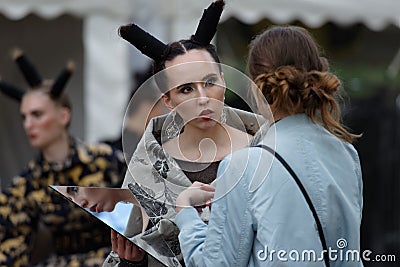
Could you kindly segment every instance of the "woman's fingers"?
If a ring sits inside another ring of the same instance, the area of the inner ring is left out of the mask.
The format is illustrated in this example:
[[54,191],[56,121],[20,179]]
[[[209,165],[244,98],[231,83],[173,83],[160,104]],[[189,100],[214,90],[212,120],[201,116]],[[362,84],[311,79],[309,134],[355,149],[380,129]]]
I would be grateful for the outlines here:
[[191,202],[193,206],[205,206],[210,205],[210,203],[214,196],[214,192],[210,192],[202,190],[201,190],[194,192],[191,196]]
[[145,252],[137,246],[128,240],[126,240],[126,248],[125,259],[131,261],[141,261],[143,258],[145,254]]
[[117,239],[118,233],[112,229],[111,230],[111,239],[112,251],[116,252],[117,254],[118,252],[118,246]]
[[205,191],[214,192],[215,192],[215,187],[211,185],[203,183],[196,181],[187,189],[201,189]]
[[116,252],[120,258],[125,259],[131,261],[140,261],[144,258],[145,252],[133,243],[127,239],[123,236],[119,234],[115,231],[111,230],[112,251]]
[[199,182],[194,182],[192,185],[179,194],[176,200],[176,211],[179,212],[183,208],[187,206],[192,206],[196,207],[209,206],[214,196],[215,188],[213,186]]
[[128,240],[124,240],[125,249],[124,253],[124,257],[123,258],[127,260],[132,260],[131,257],[133,244],[129,241]]
[[205,191],[211,192],[215,192],[215,187],[212,186],[207,184],[205,184],[203,185],[199,188]]
[[124,238],[118,234],[117,237],[117,251],[116,251],[120,258],[124,258],[124,259],[126,258],[125,253],[126,253],[125,244],[125,238]]

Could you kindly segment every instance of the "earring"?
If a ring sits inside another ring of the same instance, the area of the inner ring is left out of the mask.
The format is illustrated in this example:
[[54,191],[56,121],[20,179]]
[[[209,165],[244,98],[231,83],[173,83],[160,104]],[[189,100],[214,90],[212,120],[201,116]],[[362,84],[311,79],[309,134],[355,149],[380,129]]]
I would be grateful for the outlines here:
[[171,113],[172,118],[171,122],[167,125],[165,131],[168,138],[168,139],[172,139],[178,136],[180,131],[179,128],[179,127],[175,120],[176,113],[177,112],[173,111]]
[[226,116],[226,112],[225,108],[223,108],[221,113],[220,122],[222,124],[226,124],[226,120],[227,120]]

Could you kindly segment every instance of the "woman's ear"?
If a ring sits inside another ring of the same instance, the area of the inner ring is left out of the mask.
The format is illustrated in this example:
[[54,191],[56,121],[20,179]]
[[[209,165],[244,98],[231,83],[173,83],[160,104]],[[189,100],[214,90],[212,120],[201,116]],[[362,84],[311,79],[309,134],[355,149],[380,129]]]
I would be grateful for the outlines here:
[[62,125],[65,127],[67,127],[67,124],[68,126],[71,120],[71,111],[70,109],[65,107],[61,107],[60,113],[61,111],[61,116],[60,120]]
[[165,106],[171,111],[175,108],[174,107],[172,103],[171,99],[167,94],[163,94],[162,96],[162,100],[163,100]]
[[222,71],[220,74],[221,76],[222,84],[225,89],[226,92],[226,83],[224,78],[224,74]]

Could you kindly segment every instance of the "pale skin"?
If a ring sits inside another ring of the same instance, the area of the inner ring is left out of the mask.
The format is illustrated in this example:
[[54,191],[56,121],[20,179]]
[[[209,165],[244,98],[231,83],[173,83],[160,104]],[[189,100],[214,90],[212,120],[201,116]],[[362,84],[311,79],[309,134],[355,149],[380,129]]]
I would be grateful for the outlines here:
[[194,182],[193,184],[181,193],[179,195],[176,200],[176,212],[179,213],[184,207],[192,206],[200,209],[206,206],[210,206],[215,192],[215,187],[210,185],[199,182]]
[[60,163],[64,162],[68,156],[69,144],[69,140],[67,126],[71,118],[71,112],[68,108],[62,107],[53,101],[47,94],[39,90],[37,91],[31,91],[25,94],[21,103],[20,110],[23,121],[23,126],[32,147],[38,149],[42,152],[45,159],[51,162]]
[[93,212],[99,213],[102,212],[112,212],[118,202],[128,202],[138,206],[139,204],[128,189],[93,187],[67,186],[56,186],[57,190],[70,199],[83,208],[86,208]]
[[[174,158],[194,162],[212,162],[221,160],[227,155],[248,145],[252,137],[246,133],[224,124],[220,123],[224,100],[225,86],[224,77],[210,54],[205,50],[198,50],[194,49],[169,61],[165,62],[168,85],[171,90],[162,96],[165,105],[170,111],[174,110],[183,118],[185,125],[184,132],[177,137],[165,142],[163,146],[167,153]],[[127,240],[113,232],[111,234],[113,251],[117,253],[119,257],[132,261],[139,261],[143,259],[144,251],[139,251],[137,247]],[[212,197],[214,190],[212,186],[201,184],[200,189]],[[196,182],[190,188],[199,188],[200,183]],[[192,63],[186,66],[180,64]],[[194,65],[190,65],[194,62],[199,62]]]
[[250,135],[220,122],[221,114],[223,106],[225,89],[225,83],[223,73],[218,69],[218,65],[209,62],[214,62],[210,54],[205,50],[189,50],[186,54],[177,57],[170,61],[166,62],[168,81],[169,88],[173,88],[168,93],[163,95],[163,100],[168,109],[176,111],[183,119],[185,124],[185,131],[177,137],[163,144],[163,148],[174,158],[195,162],[211,162],[221,160],[228,154],[236,150],[244,147],[248,145],[251,139]]

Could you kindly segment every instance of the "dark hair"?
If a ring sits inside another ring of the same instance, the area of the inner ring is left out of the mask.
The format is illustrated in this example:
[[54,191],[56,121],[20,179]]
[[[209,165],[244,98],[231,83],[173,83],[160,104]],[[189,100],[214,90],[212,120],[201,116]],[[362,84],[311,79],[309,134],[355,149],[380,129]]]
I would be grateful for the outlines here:
[[206,50],[212,57],[216,63],[220,63],[219,57],[218,57],[215,46],[209,43],[207,46],[202,45],[191,39],[185,39],[179,41],[168,44],[162,57],[159,62],[153,62],[153,73],[155,74],[165,69],[165,62],[172,60],[178,56],[186,53],[191,50],[195,49],[200,50]]
[[[186,39],[175,42],[169,43],[166,48],[164,53],[161,58],[159,62],[153,61],[153,74],[156,74],[160,72],[165,69],[165,62],[172,60],[178,56],[186,54],[189,50],[203,50],[207,51],[218,65],[219,71],[222,72],[222,68],[221,67],[219,58],[217,54],[215,46],[213,44],[209,44],[205,46],[200,44],[192,39]],[[167,90],[161,88],[165,88],[165,79],[167,78],[162,75],[155,75],[156,81],[160,88],[162,92],[167,93]]]
[[248,62],[248,67],[250,75],[263,94],[270,105],[273,112],[280,110],[290,115],[305,112],[313,122],[322,124],[327,130],[339,138],[350,143],[359,136],[349,133],[340,122],[340,108],[336,98],[341,84],[339,79],[333,74],[328,71],[328,61],[320,55],[319,48],[310,34],[303,28],[295,26],[275,26],[268,29],[251,41]]
[[[57,99],[62,95],[66,85],[73,73],[75,68],[73,62],[69,62],[65,67],[53,81],[43,79],[35,67],[22,50],[16,49],[13,54],[14,61],[16,62],[30,89],[35,89],[46,88],[51,98],[56,102],[65,103],[61,105],[71,109],[71,105],[66,103],[69,101],[63,100],[58,101]],[[24,94],[25,94],[25,90],[23,89],[3,81],[0,81],[0,91],[1,91],[10,97],[19,102],[21,101]]]

